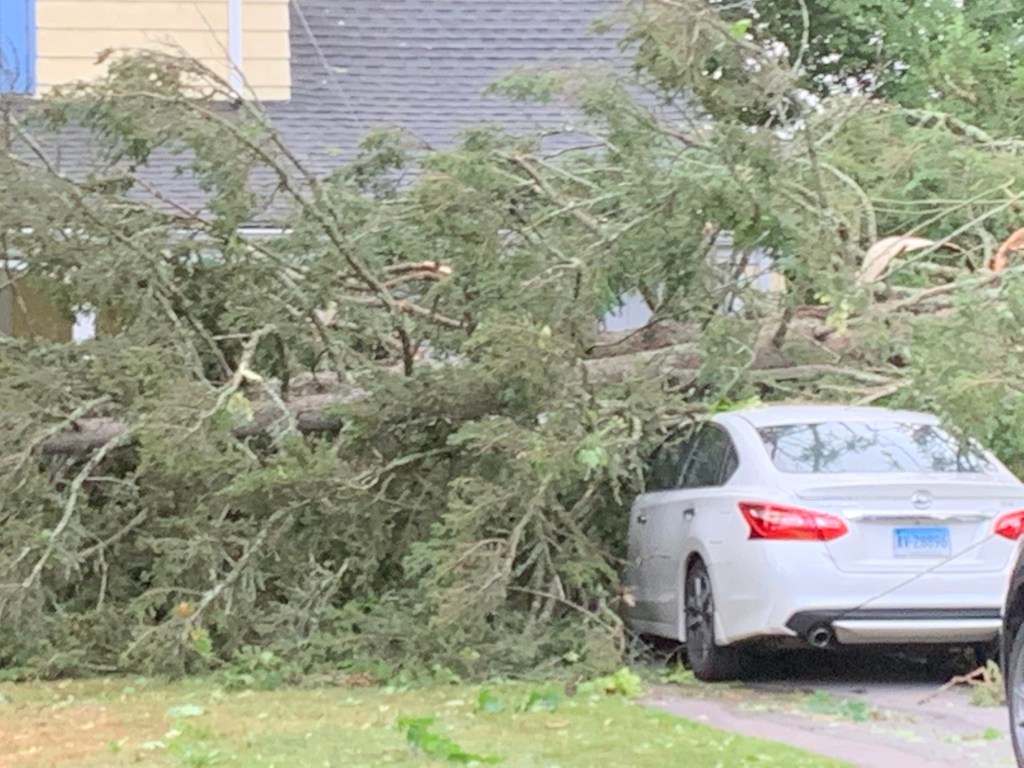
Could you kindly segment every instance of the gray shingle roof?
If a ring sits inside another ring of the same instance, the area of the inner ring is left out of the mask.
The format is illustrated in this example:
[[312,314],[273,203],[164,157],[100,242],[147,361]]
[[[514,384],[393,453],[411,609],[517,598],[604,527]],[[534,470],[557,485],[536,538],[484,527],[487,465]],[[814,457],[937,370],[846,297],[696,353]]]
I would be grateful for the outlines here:
[[485,122],[500,123],[513,132],[559,128],[573,123],[575,115],[566,105],[526,105],[484,93],[491,83],[521,66],[559,66],[619,58],[614,36],[597,36],[588,31],[594,20],[618,7],[614,0],[343,0],[294,0],[292,4],[292,98],[290,103],[269,105],[272,120],[293,147],[321,169],[338,161],[327,152],[349,153],[367,130],[383,124],[403,127],[432,147],[447,146],[459,130]]
[[[274,126],[307,169],[322,176],[354,153],[362,136],[377,126],[405,128],[415,139],[435,148],[450,146],[460,130],[492,122],[513,133],[566,129],[578,118],[567,104],[523,104],[486,92],[490,84],[519,68],[552,68],[589,63],[604,67],[625,61],[613,35],[594,35],[590,30],[594,20],[617,9],[618,0],[291,0],[291,100],[264,104]],[[205,197],[191,178],[176,171],[185,161],[180,157],[152,157],[145,180],[169,199],[194,210],[202,210]],[[71,126],[57,135],[35,135],[54,165],[71,176],[83,174],[95,164],[89,136]]]

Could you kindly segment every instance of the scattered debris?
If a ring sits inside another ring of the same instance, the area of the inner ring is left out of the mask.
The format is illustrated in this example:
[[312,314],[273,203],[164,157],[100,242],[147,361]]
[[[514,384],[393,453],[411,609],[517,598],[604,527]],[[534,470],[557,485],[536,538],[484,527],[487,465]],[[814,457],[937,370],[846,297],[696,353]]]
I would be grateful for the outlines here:
[[987,266],[991,271],[999,273],[1005,271],[1009,265],[1010,257],[1024,249],[1024,228],[1019,228],[1010,235],[999,247],[989,261]]
[[939,249],[944,248],[955,251],[963,251],[956,243],[911,236],[891,236],[880,239],[867,250],[861,267],[856,276],[857,284],[862,285],[873,283],[883,276],[892,261],[900,255],[927,248]]
[[[979,706],[1001,706],[1005,701],[1003,676],[995,662],[990,661],[985,664],[966,674],[954,676],[939,688],[921,699],[917,704],[924,704],[956,686],[967,685],[972,687],[972,702]],[[975,694],[976,690],[981,693]]]

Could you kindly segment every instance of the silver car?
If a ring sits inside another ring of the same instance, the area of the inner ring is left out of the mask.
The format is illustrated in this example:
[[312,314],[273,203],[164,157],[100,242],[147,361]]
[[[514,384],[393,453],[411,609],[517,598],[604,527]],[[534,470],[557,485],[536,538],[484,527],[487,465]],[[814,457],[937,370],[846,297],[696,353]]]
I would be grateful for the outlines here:
[[1001,603],[1024,515],[1024,485],[990,453],[942,428],[934,415],[876,408],[813,405],[764,407],[718,414],[699,428],[667,439],[651,463],[648,490],[636,499],[630,512],[626,582],[634,597],[627,619],[636,631],[683,641],[695,674],[706,680],[735,676],[745,647],[766,642],[816,646],[909,644],[957,645],[990,643],[999,636]]

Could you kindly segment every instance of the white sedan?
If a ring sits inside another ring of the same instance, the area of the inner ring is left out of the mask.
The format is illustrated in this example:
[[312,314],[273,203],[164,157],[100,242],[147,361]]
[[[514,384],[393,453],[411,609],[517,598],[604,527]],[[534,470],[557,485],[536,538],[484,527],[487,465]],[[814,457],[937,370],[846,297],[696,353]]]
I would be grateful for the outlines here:
[[635,500],[630,513],[626,586],[633,597],[626,620],[635,631],[682,641],[695,676],[708,681],[736,676],[744,649],[767,641],[822,647],[851,644],[974,644],[995,641],[1000,629],[1000,610],[1018,538],[1024,529],[1024,485],[990,453],[943,430],[934,416],[912,412],[838,406],[773,406],[718,414],[698,428],[667,439],[651,463],[647,491]]

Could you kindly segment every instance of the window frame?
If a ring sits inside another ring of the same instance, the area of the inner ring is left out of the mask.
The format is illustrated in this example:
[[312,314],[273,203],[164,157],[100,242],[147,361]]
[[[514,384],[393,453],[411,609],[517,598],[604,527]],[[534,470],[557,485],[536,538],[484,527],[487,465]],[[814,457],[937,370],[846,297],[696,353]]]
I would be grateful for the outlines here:
[[[1,0],[0,5],[0,95],[33,95],[36,91],[37,41],[36,10],[36,0]],[[8,76],[8,68],[12,69],[13,78]]]

